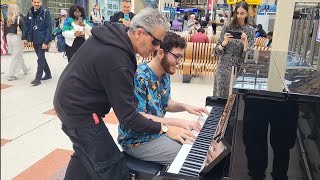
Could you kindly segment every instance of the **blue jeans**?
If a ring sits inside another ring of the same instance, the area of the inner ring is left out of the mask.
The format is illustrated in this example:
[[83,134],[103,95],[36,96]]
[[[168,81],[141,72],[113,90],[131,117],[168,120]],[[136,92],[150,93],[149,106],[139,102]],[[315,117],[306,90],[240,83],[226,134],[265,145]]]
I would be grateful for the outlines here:
[[51,76],[51,72],[45,57],[45,51],[47,50],[43,49],[42,48],[42,44],[34,44],[34,48],[38,58],[37,62],[38,64],[37,70],[36,77],[37,80],[41,80],[43,72],[43,71],[45,72],[45,76]]

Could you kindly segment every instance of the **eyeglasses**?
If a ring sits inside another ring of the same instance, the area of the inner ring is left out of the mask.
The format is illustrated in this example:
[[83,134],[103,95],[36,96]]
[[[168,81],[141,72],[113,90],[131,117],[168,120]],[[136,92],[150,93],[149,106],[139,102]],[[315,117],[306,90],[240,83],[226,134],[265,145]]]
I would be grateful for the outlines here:
[[75,10],[74,15],[80,14],[79,15],[83,14],[80,12],[76,12]]
[[181,61],[183,57],[183,55],[177,54],[172,53],[171,51],[166,51],[168,52],[173,55],[173,56],[175,59],[177,63]]
[[143,27],[141,26],[137,26],[137,28],[141,28],[149,35],[153,38],[152,43],[154,46],[159,46],[162,42],[162,41],[156,38],[149,32]]

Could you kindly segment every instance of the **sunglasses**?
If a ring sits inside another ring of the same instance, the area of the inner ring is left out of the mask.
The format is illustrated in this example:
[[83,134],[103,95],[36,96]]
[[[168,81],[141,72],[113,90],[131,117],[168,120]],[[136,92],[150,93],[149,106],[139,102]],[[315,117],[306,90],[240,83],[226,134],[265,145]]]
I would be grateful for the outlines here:
[[175,59],[177,63],[181,61],[183,57],[183,55],[177,54],[172,53],[171,51],[166,51],[169,52],[172,56],[173,54],[173,56]]
[[137,28],[141,28],[149,35],[153,38],[152,43],[152,45],[157,46],[159,46],[162,42],[162,41],[156,38],[149,32],[143,27],[141,26],[137,26]]

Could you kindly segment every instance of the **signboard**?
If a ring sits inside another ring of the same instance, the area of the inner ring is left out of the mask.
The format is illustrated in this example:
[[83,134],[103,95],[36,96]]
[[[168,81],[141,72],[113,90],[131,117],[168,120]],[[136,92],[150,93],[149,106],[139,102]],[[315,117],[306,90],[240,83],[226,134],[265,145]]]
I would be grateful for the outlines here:
[[198,11],[198,9],[196,8],[185,8],[177,7],[177,10],[176,11],[181,13],[184,12],[193,13],[197,13]]
[[[250,5],[258,5],[262,4],[262,0],[244,0]],[[240,2],[243,0],[226,0],[226,3],[232,5],[238,3],[236,2]]]
[[1,0],[1,5],[6,4],[16,4],[17,2],[17,0]]
[[105,0],[107,5],[107,7],[104,15],[105,19],[105,20],[109,20],[110,19],[110,15],[111,16],[115,13],[120,11],[120,5],[119,0]]
[[318,30],[316,38],[317,43],[318,42],[320,42],[320,20],[318,20]]
[[213,1],[213,2],[216,6],[221,5],[225,5],[226,4],[225,0],[211,0],[207,0],[208,7],[207,5],[208,9],[208,10],[212,10],[212,1]]

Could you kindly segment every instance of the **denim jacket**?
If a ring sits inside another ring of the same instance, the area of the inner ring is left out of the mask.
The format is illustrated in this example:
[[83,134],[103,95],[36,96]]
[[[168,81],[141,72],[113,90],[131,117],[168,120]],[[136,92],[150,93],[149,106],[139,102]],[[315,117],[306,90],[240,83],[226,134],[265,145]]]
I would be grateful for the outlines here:
[[38,11],[34,12],[34,8],[32,7],[29,11],[26,17],[25,22],[24,30],[22,35],[22,39],[25,40],[29,40],[27,41],[32,42],[35,44],[44,44],[42,43],[48,44],[51,40],[52,29],[50,13],[46,9],[41,6]]

